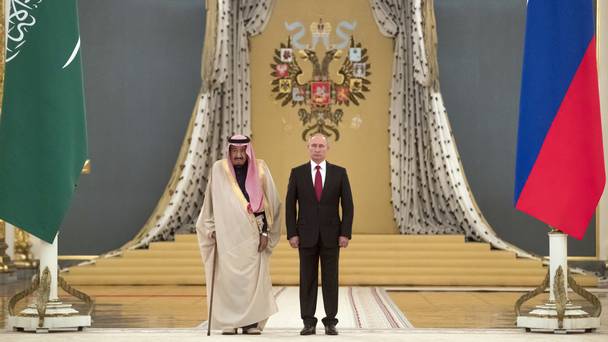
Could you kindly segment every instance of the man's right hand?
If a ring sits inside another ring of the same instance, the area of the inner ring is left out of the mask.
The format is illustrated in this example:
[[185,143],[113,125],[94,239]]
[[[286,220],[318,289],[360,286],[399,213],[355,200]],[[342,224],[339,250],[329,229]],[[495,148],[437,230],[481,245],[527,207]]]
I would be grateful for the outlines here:
[[299,236],[294,236],[289,239],[289,243],[292,248],[298,248],[299,246]]

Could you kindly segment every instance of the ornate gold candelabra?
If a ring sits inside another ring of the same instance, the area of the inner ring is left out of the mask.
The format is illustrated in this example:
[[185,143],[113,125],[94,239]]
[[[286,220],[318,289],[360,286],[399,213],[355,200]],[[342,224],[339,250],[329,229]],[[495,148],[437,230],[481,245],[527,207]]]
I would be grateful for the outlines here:
[[31,251],[32,244],[30,241],[30,237],[28,233],[18,228],[15,228],[14,262],[17,268],[24,269],[32,269],[38,267],[38,260],[35,259]]
[[8,246],[5,241],[5,228],[6,226],[4,221],[0,219],[0,273],[11,273],[15,271],[15,266],[12,262],[10,258],[6,253],[7,248]]

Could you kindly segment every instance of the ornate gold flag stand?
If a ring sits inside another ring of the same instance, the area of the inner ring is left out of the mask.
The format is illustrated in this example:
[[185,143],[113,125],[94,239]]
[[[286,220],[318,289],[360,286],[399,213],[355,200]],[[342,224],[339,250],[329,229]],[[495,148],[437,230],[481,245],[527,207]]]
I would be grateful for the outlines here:
[[[43,241],[41,248],[40,273],[34,279],[28,288],[16,294],[10,299],[8,308],[9,314],[7,328],[14,330],[44,332],[62,330],[80,330],[91,325],[92,300],[89,296],[72,288],[58,275],[57,252],[57,235],[52,244]],[[58,285],[68,293],[84,301],[89,306],[85,315],[81,314],[69,304],[63,303],[58,298]],[[20,312],[16,313],[16,306],[18,302],[36,291],[35,301]]]
[[[10,300],[8,306],[9,315],[7,324],[7,328],[11,330],[43,332],[70,330],[80,330],[91,325],[91,314],[93,307],[93,300],[87,295],[69,286],[65,280],[58,275],[58,237],[56,236],[52,244],[43,241],[41,246],[40,259],[40,270],[28,288],[14,295]],[[58,286],[69,294],[85,302],[87,306],[86,313],[82,314],[73,308],[71,304],[62,303],[58,296]],[[16,310],[17,302],[36,292],[35,301],[17,314]],[[91,171],[88,160],[83,169],[85,175]]]
[[[600,326],[601,304],[597,297],[576,283],[574,279],[570,274],[567,264],[567,235],[553,228],[549,233],[550,247],[550,264],[548,272],[542,284],[532,291],[525,294],[516,301],[515,308],[517,319],[517,327],[524,328],[528,331],[535,331],[561,333],[574,332],[592,332]],[[521,314],[521,306],[527,301],[544,292],[548,287],[550,296],[547,302],[537,306],[527,314]],[[588,301],[592,304],[591,313],[587,313],[581,306],[572,304],[568,297],[568,288]]]

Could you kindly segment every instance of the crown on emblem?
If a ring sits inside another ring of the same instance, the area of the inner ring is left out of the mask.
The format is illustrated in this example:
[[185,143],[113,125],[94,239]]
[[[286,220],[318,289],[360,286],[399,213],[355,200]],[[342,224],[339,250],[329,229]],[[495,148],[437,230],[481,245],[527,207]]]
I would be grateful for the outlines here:
[[323,22],[322,18],[320,18],[318,22],[312,22],[310,26],[310,30],[313,35],[329,34],[330,33],[332,28],[331,23],[327,22]]

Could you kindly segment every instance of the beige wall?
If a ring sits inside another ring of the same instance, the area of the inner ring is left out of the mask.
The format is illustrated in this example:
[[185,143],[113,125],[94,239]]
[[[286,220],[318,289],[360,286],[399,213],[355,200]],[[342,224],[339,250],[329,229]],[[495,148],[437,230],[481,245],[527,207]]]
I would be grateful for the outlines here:
[[[390,197],[388,146],[388,114],[393,44],[392,39],[381,36],[373,19],[368,0],[277,0],[270,22],[262,34],[251,39],[252,121],[253,139],[257,157],[267,161],[282,198],[285,196],[290,169],[308,161],[306,145],[301,136],[303,128],[297,114],[298,107],[281,107],[280,103],[274,100],[270,84],[272,80],[270,66],[275,48],[287,41],[288,32],[283,23],[298,21],[303,23],[307,31],[301,42],[306,43],[311,42],[309,24],[321,18],[332,25],[330,43],[338,41],[334,30],[340,21],[357,21],[354,38],[368,48],[371,66],[371,91],[365,94],[366,99],[357,106],[344,107],[344,117],[339,127],[341,135],[339,142],[330,142],[328,161],[347,168],[353,192],[355,206],[354,233],[396,233]],[[304,79],[308,81],[310,73],[309,62],[297,60],[304,71]],[[330,74],[335,75],[343,60],[333,62]],[[360,117],[362,121],[358,128],[351,123],[354,117]],[[324,47],[318,43],[316,50],[322,54]],[[348,54],[344,50],[343,59]]]

